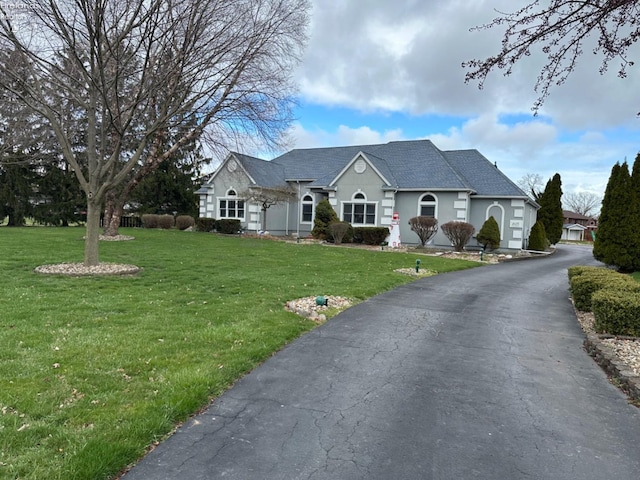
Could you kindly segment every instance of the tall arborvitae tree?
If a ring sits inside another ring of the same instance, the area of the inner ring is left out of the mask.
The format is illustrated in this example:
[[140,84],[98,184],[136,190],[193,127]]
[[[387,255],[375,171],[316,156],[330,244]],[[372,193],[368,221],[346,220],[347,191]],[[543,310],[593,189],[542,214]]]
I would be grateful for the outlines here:
[[638,205],[627,163],[614,165],[606,188],[593,251],[595,258],[608,265],[615,266],[621,271],[632,271],[640,268],[640,260],[637,254],[637,237]]
[[537,215],[537,219],[543,223],[549,244],[555,244],[561,239],[563,223],[564,218],[562,208],[562,198],[561,177],[557,172],[547,183],[544,191],[538,200],[541,207]]

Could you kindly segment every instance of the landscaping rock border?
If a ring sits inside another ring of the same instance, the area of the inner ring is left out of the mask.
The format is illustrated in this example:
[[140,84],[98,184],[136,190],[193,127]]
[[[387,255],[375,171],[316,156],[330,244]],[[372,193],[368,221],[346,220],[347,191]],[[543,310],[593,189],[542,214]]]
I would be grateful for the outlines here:
[[[633,399],[635,403],[640,404],[640,376],[634,372],[628,362],[623,361],[616,353],[614,349],[604,341],[608,339],[619,339],[619,337],[615,337],[608,335],[600,335],[593,333],[586,333],[586,338],[584,342],[584,347],[587,352],[611,378],[615,380],[615,384],[619,387]],[[637,343],[637,339],[626,339],[632,341]]]

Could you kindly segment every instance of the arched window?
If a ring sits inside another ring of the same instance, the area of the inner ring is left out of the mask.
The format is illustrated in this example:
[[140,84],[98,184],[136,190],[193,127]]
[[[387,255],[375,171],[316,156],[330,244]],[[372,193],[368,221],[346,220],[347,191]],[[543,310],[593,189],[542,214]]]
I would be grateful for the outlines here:
[[342,215],[343,221],[351,223],[353,225],[376,225],[376,210],[377,204],[374,202],[367,202],[365,194],[361,192],[356,192],[352,197],[352,201],[343,203],[343,211]]
[[244,220],[245,216],[245,201],[238,198],[236,191],[232,187],[226,192],[226,196],[218,198],[218,218],[230,218]]
[[302,206],[301,213],[301,223],[311,223],[313,220],[313,214],[314,206],[313,197],[308,194],[303,197],[301,202]]
[[422,196],[419,201],[418,216],[426,216],[428,217],[437,218],[437,198],[433,194],[427,193]]

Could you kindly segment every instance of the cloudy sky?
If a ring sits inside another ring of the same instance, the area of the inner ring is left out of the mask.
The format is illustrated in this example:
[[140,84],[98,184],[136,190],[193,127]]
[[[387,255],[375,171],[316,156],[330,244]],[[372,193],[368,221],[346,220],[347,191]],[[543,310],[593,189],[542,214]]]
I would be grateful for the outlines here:
[[[603,77],[597,72],[601,59],[586,51],[577,70],[563,86],[554,88],[537,117],[530,110],[537,96],[533,88],[543,57],[535,53],[505,78],[499,71],[491,75],[481,91],[476,84],[465,84],[462,61],[496,54],[500,45],[501,31],[468,31],[471,27],[487,22],[497,16],[495,8],[512,12],[522,1],[512,0],[313,0],[310,40],[302,63],[296,75],[300,88],[300,104],[291,134],[294,148],[352,145],[428,138],[442,150],[476,148],[516,182],[526,174],[539,174],[546,181],[556,173],[561,174],[564,192],[587,191],[602,195],[613,164],[627,160],[631,166],[640,147],[640,77],[637,66],[624,81],[616,76],[618,62]],[[640,64],[640,48],[635,47],[632,52]]]

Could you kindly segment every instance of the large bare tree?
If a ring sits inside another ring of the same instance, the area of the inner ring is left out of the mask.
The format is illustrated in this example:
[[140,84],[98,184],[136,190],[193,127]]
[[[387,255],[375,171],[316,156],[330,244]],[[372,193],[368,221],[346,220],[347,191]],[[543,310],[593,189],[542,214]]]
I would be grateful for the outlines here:
[[[11,53],[11,61],[2,65],[9,80],[0,85],[49,122],[66,160],[75,173],[87,199],[87,219],[84,263],[89,266],[98,264],[99,219],[109,191],[120,195],[185,144],[206,134],[217,145],[228,145],[239,139],[255,138],[273,146],[290,122],[294,87],[290,76],[304,44],[309,8],[309,0],[25,0],[18,4],[0,3],[0,50]],[[79,148],[69,140],[78,133],[66,129],[64,104],[77,105],[86,144]]]
[[500,52],[483,59],[476,59],[465,62],[461,65],[467,69],[466,82],[478,80],[480,88],[491,71],[498,69],[509,75],[517,62],[530,55],[534,47],[538,47],[548,57],[535,82],[535,90],[539,95],[532,109],[537,112],[549,94],[551,87],[562,84],[574,70],[589,38],[593,36],[597,39],[591,53],[601,56],[600,73],[604,73],[615,59],[619,59],[618,76],[626,77],[628,68],[635,63],[627,57],[628,50],[640,37],[640,0],[551,0],[543,2],[537,0],[512,13],[501,12],[492,22],[473,28],[478,30],[495,28],[504,30]]
[[562,201],[567,209],[578,214],[589,217],[597,213],[602,203],[602,197],[594,193],[583,191],[581,192],[577,192],[567,193],[563,195]]

